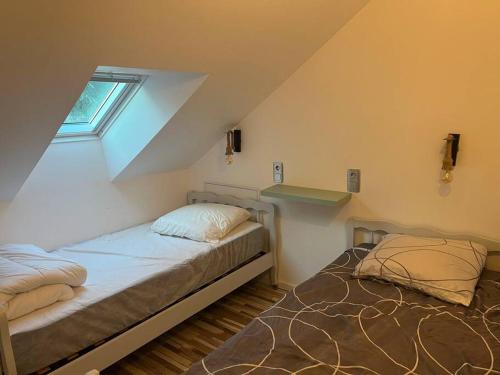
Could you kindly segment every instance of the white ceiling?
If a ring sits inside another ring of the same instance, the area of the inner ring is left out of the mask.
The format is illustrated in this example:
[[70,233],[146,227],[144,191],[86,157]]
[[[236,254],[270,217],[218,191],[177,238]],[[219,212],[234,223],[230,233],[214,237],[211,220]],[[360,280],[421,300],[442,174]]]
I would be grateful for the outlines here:
[[0,70],[2,74],[2,94],[0,101],[0,200],[11,200],[44,152],[96,67],[100,65],[206,73],[208,77],[203,84],[141,153],[125,168],[120,177],[125,178],[142,174],[186,167],[203,155],[222,135],[223,131],[239,121],[267,96],[352,17],[369,0],[149,0],[139,1],[103,0],[94,2],[77,0],[48,0],[50,1],[4,2],[0,5]]

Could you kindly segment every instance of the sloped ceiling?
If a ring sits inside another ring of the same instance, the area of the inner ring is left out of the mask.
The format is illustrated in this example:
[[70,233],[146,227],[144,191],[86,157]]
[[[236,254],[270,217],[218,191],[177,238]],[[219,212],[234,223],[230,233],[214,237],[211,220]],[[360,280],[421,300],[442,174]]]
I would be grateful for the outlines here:
[[2,93],[0,99],[0,200],[12,199],[42,155],[96,67],[100,65],[206,73],[208,77],[200,88],[184,105],[162,130],[122,173],[120,177],[125,178],[141,174],[181,168],[188,166],[206,152],[221,136],[223,131],[239,121],[280,84],[353,16],[368,0],[125,0],[103,0],[94,2],[77,0],[49,0],[45,1],[5,1],[0,4],[0,70],[2,74]]

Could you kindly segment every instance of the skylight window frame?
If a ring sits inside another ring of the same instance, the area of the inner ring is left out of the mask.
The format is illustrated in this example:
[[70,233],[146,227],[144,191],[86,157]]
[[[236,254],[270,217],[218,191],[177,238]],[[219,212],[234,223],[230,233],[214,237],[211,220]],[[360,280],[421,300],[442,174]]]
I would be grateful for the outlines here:
[[[142,85],[146,77],[141,75],[133,74],[99,72],[94,73],[89,82],[112,82],[116,84],[108,94],[94,114],[89,122],[75,123],[63,123],[54,138],[59,141],[80,139],[90,139],[100,137],[104,134],[118,115],[125,107],[133,96]],[[101,116],[99,116],[100,111],[105,107],[108,101],[118,87],[119,83],[125,83],[126,85]],[[70,131],[77,127],[82,130]],[[99,117],[96,124],[91,123]],[[61,132],[65,128],[68,130]],[[85,127],[89,128],[86,131]]]

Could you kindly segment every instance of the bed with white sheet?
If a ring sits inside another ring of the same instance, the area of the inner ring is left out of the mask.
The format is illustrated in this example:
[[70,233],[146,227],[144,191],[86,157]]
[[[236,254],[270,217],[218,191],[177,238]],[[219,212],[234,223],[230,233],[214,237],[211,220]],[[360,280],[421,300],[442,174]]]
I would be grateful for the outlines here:
[[[87,280],[83,286],[74,288],[75,296],[70,300],[56,303],[9,322],[10,339],[18,374],[26,374],[51,366],[50,371],[63,363],[67,357],[86,349],[91,349],[84,357],[83,364],[64,366],[55,372],[78,374],[95,368],[102,369],[121,357],[105,359],[106,353],[95,356],[101,347],[108,347],[108,352],[118,342],[123,333],[132,328],[136,330],[161,315],[168,320],[169,310],[177,308],[177,302],[183,298],[196,300],[197,291],[201,289],[205,295],[203,304],[207,305],[226,293],[210,290],[212,286],[222,285],[224,290],[231,290],[271,267],[273,262],[269,252],[269,232],[263,224],[248,220],[237,226],[218,243],[199,242],[184,238],[161,235],[152,231],[149,223],[56,250],[51,253],[82,265],[87,269]],[[155,323],[155,331],[149,337],[154,337],[171,327]],[[180,308],[180,315],[186,318],[201,309]],[[213,201],[221,201],[223,197],[199,193],[201,197],[211,197]],[[226,274],[233,279],[230,285],[226,285]],[[99,347],[92,348],[110,338],[114,338]],[[138,347],[146,343],[139,340],[133,346]],[[245,275],[236,276],[245,269]],[[264,263],[261,258],[268,259]]]

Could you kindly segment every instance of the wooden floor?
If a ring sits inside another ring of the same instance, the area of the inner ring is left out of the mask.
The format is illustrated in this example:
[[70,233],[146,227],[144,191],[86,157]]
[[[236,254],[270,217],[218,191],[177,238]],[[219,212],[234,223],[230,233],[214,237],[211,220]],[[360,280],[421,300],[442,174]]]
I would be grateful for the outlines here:
[[245,285],[194,316],[123,359],[104,371],[103,375],[156,375],[179,374],[188,369],[191,365],[204,357],[240,330],[262,311],[269,307],[277,301],[284,295],[285,291],[278,289],[276,290],[269,286],[253,282]]

